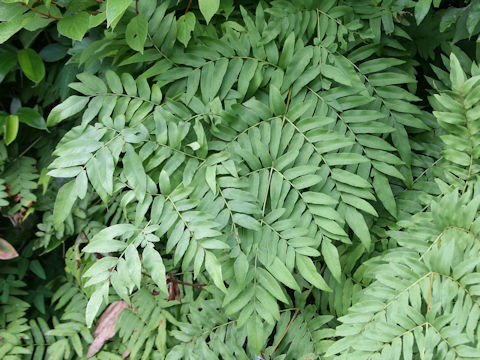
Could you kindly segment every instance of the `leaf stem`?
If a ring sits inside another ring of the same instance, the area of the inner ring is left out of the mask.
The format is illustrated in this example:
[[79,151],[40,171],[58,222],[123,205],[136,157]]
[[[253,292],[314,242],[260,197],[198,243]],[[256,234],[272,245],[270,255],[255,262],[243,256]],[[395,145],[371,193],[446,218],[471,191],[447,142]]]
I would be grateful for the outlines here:
[[428,297],[426,313],[428,313],[430,309],[431,302],[431,298],[432,292],[433,287],[434,273],[432,272],[430,281]]
[[39,136],[36,140],[29,145],[26,149],[19,154],[15,160],[17,160],[23,156],[34,146],[43,138],[43,136]]
[[22,1],[21,1],[18,3],[43,16],[48,19],[48,18],[51,19],[59,20],[61,19],[60,17],[56,17],[50,14],[44,13],[34,8],[26,3]]
[[286,335],[293,322],[297,316],[299,312],[299,311],[298,307],[295,311],[295,312],[290,321],[285,329],[277,342],[274,346],[269,355],[269,359],[271,359],[272,356],[275,351],[278,347],[281,342]]
[[185,13],[186,14],[187,14],[190,8],[192,1],[193,0],[189,0],[189,1],[186,8]]

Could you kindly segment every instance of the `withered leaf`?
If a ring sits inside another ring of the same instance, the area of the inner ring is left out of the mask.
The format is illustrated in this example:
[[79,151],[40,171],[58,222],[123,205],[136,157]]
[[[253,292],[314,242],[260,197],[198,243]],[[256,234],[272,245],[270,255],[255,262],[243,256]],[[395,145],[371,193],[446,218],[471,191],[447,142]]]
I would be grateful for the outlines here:
[[12,259],[18,257],[18,254],[15,248],[7,241],[2,238],[0,238],[0,260],[7,260]]
[[109,305],[109,306],[103,313],[99,320],[95,329],[93,333],[94,340],[88,350],[87,359],[93,356],[100,351],[105,342],[111,338],[115,335],[115,324],[118,317],[123,310],[129,306],[125,301],[121,300],[120,301],[116,301]]

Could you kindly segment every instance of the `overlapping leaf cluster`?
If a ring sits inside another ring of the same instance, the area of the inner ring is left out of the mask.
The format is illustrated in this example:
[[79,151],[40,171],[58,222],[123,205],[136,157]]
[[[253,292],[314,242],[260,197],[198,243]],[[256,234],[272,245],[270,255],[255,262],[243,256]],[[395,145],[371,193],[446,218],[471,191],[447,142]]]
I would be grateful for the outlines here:
[[[9,83],[24,76],[48,90],[16,96],[0,117],[5,125],[1,204],[20,237],[35,226],[28,244],[18,241],[24,270],[16,278],[8,268],[1,284],[4,290],[0,354],[6,358],[82,358],[88,355],[101,359],[198,359],[304,359],[328,356],[348,359],[479,358],[477,286],[478,240],[478,134],[479,68],[455,42],[466,37],[446,31],[442,50],[452,54],[449,60],[433,43],[430,49],[417,48],[421,26],[438,26],[431,18],[442,14],[441,31],[454,21],[467,26],[469,36],[477,36],[476,0],[465,7],[428,12],[431,1],[394,4],[384,1],[304,1],[241,2],[202,0],[198,2],[117,1],[110,0],[82,4],[73,2],[2,2],[0,40],[4,41],[20,30],[1,51],[8,55],[0,70]],[[47,277],[33,250],[49,252],[49,259],[62,256],[66,272],[38,285],[38,294],[30,298],[41,317],[27,316],[28,303],[15,296],[24,296],[22,278]],[[91,329],[108,305],[120,299],[129,304],[115,322],[117,335],[93,352]],[[64,36],[37,53],[29,47],[43,30]],[[434,54],[443,61],[426,70],[421,56]],[[67,52],[70,57],[56,80],[55,71]],[[16,37],[29,49],[17,50]],[[433,113],[423,100],[428,92]],[[7,313],[17,300],[20,305],[15,312]],[[25,136],[30,146],[17,147]],[[51,299],[51,309],[45,309],[45,298]],[[39,32],[29,42],[26,33]]]
[[[477,337],[479,312],[478,295],[478,233],[479,219],[478,174],[476,145],[478,129],[478,118],[475,114],[479,99],[475,85],[479,79],[477,74],[467,79],[458,59],[452,54],[450,60],[450,79],[445,86],[451,88],[431,97],[435,117],[446,133],[440,137],[445,144],[442,165],[446,181],[437,180],[444,195],[438,200],[432,201],[427,212],[419,212],[409,219],[399,223],[403,230],[390,230],[388,234],[399,246],[382,254],[368,270],[369,276],[376,280],[364,289],[353,306],[339,319],[342,323],[336,330],[336,335],[342,338],[328,349],[327,355],[341,354],[337,358],[355,357],[359,359],[437,357],[448,359],[465,358],[478,358],[480,354]],[[474,74],[477,65],[473,62],[472,69]]]
[[[344,10],[330,5],[315,11],[318,23],[309,20],[303,33],[282,32],[276,15],[266,18],[260,4],[254,21],[244,8],[240,8],[246,33],[228,30],[213,37],[204,37],[193,47],[172,49],[169,58],[157,62],[135,78],[129,73],[104,72],[105,80],[88,73],[76,75],[80,82],[69,85],[84,96],[73,95],[51,111],[46,125],[54,125],[84,109],[80,124],[69,131],[57,146],[49,175],[71,179],[58,191],[53,218],[57,227],[68,217],[76,198],[83,199],[91,188],[109,208],[107,227],[94,235],[82,252],[109,255],[100,258],[85,256],[87,264],[94,262],[83,274],[85,285],[92,292],[86,310],[86,321],[89,326],[111,290],[125,300],[145,282],[154,282],[166,296],[165,262],[169,272],[192,271],[194,280],[202,271],[224,295],[222,307],[229,318],[237,320],[237,327],[246,327],[251,350],[258,354],[270,329],[280,318],[280,310],[293,304],[287,289],[300,292],[313,287],[326,291],[330,290],[314,262],[325,263],[336,280],[342,275],[337,245],[351,242],[347,232],[351,230],[368,250],[372,244],[367,222],[379,215],[371,203],[380,199],[395,217],[396,207],[387,176],[405,178],[395,166],[406,164],[404,172],[409,173],[409,166],[385,139],[398,128],[405,136],[394,135],[398,142],[410,147],[403,125],[421,111],[404,99],[403,90],[396,84],[411,83],[416,80],[398,67],[403,61],[389,58],[369,59],[369,51],[359,45],[352,60],[337,47],[348,47],[338,27],[355,42],[359,25],[343,24]],[[271,30],[269,41],[263,40],[258,27]],[[153,38],[153,45],[160,48],[166,44]],[[377,102],[371,92],[383,94]],[[307,44],[314,36],[318,46]]]

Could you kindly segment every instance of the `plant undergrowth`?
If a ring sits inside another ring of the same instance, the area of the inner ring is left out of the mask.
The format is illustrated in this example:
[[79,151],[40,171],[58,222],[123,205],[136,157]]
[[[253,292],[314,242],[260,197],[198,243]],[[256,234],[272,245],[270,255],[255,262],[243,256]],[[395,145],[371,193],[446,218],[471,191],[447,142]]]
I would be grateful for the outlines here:
[[247,1],[219,0],[159,1],[155,0],[37,1],[0,1],[0,194],[0,359],[280,359],[480,359],[480,180],[480,68],[477,62],[480,1],[301,0]]

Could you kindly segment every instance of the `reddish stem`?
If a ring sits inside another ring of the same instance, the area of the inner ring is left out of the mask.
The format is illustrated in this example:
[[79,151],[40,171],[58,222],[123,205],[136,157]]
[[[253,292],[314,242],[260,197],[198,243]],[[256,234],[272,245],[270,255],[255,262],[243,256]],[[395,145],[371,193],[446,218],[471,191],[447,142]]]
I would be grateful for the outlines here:
[[66,5],[57,1],[53,0],[51,0],[51,4],[52,3],[61,7],[66,7]]
[[39,14],[45,17],[46,18],[54,19],[56,20],[60,20],[61,18],[50,15],[52,14],[47,14],[40,11],[36,9],[24,2],[20,1],[19,4],[20,4]]
[[190,8],[192,1],[193,0],[189,0],[189,1],[186,8],[185,13],[186,14],[187,14]]
[[[186,286],[190,286],[198,288],[202,288],[208,284],[195,284],[181,281],[173,279],[171,281],[177,284],[186,285]],[[167,282],[168,284],[168,279]]]

